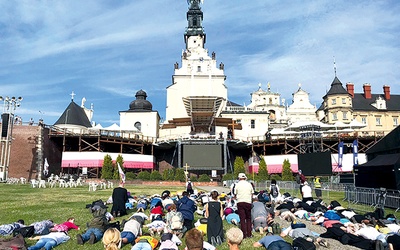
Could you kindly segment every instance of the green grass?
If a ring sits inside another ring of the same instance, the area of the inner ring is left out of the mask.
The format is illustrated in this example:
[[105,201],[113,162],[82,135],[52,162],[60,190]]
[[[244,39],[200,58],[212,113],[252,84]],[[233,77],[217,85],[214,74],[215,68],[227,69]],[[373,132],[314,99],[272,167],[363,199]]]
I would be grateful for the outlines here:
[[[76,240],[76,234],[84,232],[86,223],[91,220],[92,216],[85,206],[93,201],[101,199],[105,202],[112,193],[112,189],[101,189],[94,192],[89,192],[87,186],[75,188],[58,188],[34,189],[29,185],[16,185],[0,184],[0,199],[2,206],[0,220],[0,224],[5,224],[13,222],[19,219],[24,219],[26,224],[47,219],[51,219],[56,223],[62,223],[69,217],[75,217],[75,223],[81,226],[81,231],[71,230],[69,234],[71,238],[69,241],[56,247],[61,250],[82,249],[88,250],[95,249],[103,249],[101,242],[92,245],[86,244],[82,246],[77,245]],[[156,185],[152,186],[140,185],[125,185],[132,195],[139,195],[144,194],[151,195],[156,193],[161,194],[163,190],[169,189],[171,192],[182,191],[182,187],[173,187]],[[343,201],[343,193],[339,192],[329,192],[329,199],[324,199],[328,204],[330,200],[338,200],[345,208],[349,205]],[[241,246],[241,250],[254,249],[251,245],[262,237],[258,234],[254,234],[254,238],[250,239],[245,239]],[[225,250],[229,249],[226,242],[217,250]],[[224,222],[224,229],[226,230],[233,226]],[[33,245],[36,241],[27,240],[28,245]],[[130,244],[122,248],[125,249],[130,249]],[[393,211],[389,210],[385,213],[393,213]],[[129,215],[117,219],[121,220]],[[180,249],[185,248],[181,245]],[[396,216],[400,215],[398,212]]]

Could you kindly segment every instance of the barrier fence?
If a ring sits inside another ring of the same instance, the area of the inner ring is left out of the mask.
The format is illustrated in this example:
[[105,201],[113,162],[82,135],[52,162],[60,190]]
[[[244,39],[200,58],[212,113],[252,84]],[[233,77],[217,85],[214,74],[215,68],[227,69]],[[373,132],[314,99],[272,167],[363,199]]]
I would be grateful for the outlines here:
[[[392,208],[396,212],[400,210],[400,190],[391,190],[383,188],[376,188],[378,189],[371,188],[355,187],[354,184],[336,183],[330,183],[322,183],[322,196],[324,200],[330,200],[330,191],[340,192],[344,192],[344,198],[343,200],[348,202],[348,207],[358,211],[369,211],[378,207],[387,208]],[[293,181],[276,181],[282,193],[287,192],[296,197],[300,197],[300,185]],[[256,191],[265,190],[269,190],[271,181],[264,181],[252,182]],[[235,181],[231,180],[232,181],[225,181],[224,185],[229,188]],[[310,183],[312,189],[314,184]]]

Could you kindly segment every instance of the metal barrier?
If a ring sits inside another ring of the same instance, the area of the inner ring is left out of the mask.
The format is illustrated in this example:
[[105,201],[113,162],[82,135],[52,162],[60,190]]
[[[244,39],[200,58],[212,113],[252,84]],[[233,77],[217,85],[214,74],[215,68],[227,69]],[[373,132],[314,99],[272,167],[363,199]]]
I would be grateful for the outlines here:
[[364,205],[364,207],[371,207],[375,208],[379,207],[386,208],[384,207],[395,209],[396,213],[400,208],[400,194],[399,190],[387,190],[384,188],[377,189],[369,188],[363,188],[351,186],[347,186],[345,189],[345,196],[344,200],[349,201],[349,208],[353,208],[359,210],[363,210],[356,205]]

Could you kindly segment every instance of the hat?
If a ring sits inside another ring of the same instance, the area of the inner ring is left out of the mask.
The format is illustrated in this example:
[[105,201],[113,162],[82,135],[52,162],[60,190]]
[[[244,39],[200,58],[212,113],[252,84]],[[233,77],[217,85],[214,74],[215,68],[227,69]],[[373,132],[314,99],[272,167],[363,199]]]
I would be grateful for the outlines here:
[[239,173],[238,176],[239,179],[247,179],[247,175],[246,177],[245,173]]
[[172,233],[164,233],[161,237],[161,241],[164,241],[171,240],[173,236]]
[[308,182],[306,181],[302,184],[307,185],[308,185]]

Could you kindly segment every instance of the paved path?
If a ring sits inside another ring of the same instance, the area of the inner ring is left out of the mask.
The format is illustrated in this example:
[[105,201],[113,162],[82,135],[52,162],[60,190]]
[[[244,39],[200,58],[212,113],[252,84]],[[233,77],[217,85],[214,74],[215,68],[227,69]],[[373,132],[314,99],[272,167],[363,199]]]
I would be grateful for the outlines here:
[[220,186],[200,186],[196,188],[199,190],[203,190],[209,192],[214,189],[215,189],[220,193],[224,192],[225,193],[229,193],[230,191],[230,189],[226,187]]

